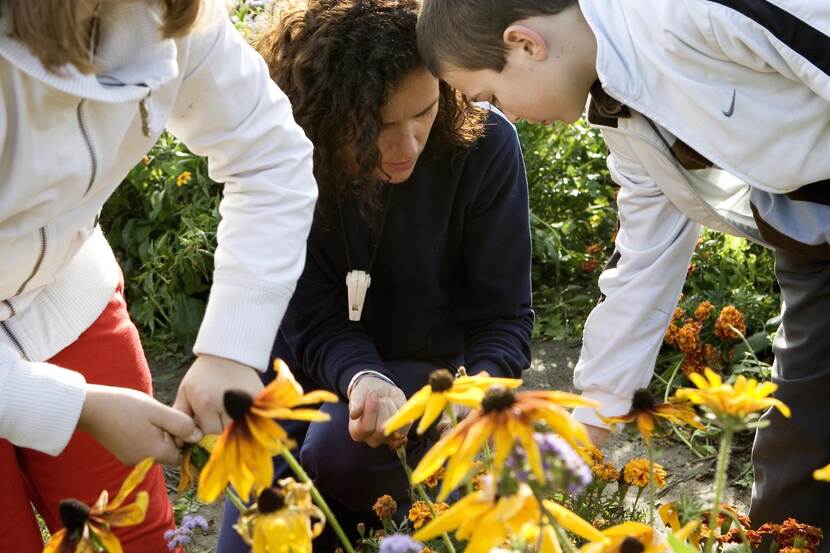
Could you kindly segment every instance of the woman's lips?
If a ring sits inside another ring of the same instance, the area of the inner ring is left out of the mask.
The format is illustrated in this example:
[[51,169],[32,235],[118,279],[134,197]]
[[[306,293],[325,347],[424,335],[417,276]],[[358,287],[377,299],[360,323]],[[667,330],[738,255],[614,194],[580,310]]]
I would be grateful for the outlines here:
[[387,169],[394,173],[401,173],[409,171],[414,167],[415,161],[406,161],[408,162],[392,163],[385,163]]

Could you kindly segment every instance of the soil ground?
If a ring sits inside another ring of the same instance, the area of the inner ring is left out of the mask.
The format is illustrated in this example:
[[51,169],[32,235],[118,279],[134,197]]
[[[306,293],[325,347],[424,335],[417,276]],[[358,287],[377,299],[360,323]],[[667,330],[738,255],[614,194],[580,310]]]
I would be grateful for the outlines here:
[[[661,501],[678,499],[682,495],[695,495],[707,503],[711,500],[712,480],[715,464],[715,457],[699,458],[685,445],[677,439],[655,439],[656,448],[655,461],[663,465],[669,475],[667,485],[657,493]],[[571,390],[573,369],[579,355],[579,345],[562,342],[536,342],[533,347],[533,360],[530,368],[524,375],[525,387],[535,389],[548,389]],[[749,480],[744,472],[748,466],[750,443],[738,444],[733,452],[733,461],[730,472],[730,485],[726,492],[725,501],[734,504],[742,512],[748,512],[749,488],[735,483]],[[646,453],[636,435],[623,433],[614,436],[604,448],[607,458],[619,467],[634,457],[645,457]],[[176,370],[159,363],[151,362],[155,395],[161,401],[171,405],[175,397],[177,386],[184,369]],[[200,507],[197,512],[208,520],[210,527],[206,535],[197,537],[192,551],[199,553],[214,550],[221,521],[222,507],[220,503]],[[169,492],[172,500],[176,500],[178,468],[166,468]]]

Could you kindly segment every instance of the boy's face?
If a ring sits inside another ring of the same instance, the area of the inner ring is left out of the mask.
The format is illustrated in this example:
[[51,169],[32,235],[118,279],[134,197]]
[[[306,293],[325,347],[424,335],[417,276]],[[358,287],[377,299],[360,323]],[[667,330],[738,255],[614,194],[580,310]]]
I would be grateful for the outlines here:
[[593,34],[576,6],[553,16],[540,16],[517,22],[506,29],[503,36],[507,50],[506,64],[501,72],[488,69],[470,70],[447,65],[441,77],[473,101],[489,101],[499,107],[513,121],[522,119],[534,122],[547,122],[562,121],[568,123],[576,121],[583,113],[591,87],[596,79],[596,42]]

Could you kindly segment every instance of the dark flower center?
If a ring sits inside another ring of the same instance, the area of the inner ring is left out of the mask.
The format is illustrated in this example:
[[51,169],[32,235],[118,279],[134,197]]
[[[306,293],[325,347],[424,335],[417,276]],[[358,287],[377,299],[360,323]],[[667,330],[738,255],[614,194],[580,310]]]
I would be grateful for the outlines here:
[[80,501],[75,499],[67,499],[59,502],[59,514],[63,525],[69,534],[82,529],[89,518],[90,509],[87,505]]
[[619,549],[620,553],[641,553],[645,550],[645,546],[637,539],[633,537],[626,537],[621,544]]
[[654,409],[656,405],[656,403],[650,392],[646,389],[638,389],[634,394],[632,404],[632,411],[650,411]]
[[257,503],[259,512],[265,514],[276,512],[285,506],[284,498],[281,492],[274,488],[266,488],[260,493]]
[[240,390],[229,390],[224,393],[223,401],[225,409],[229,416],[235,421],[242,421],[253,405],[253,398],[247,392]]
[[452,373],[446,369],[439,369],[432,372],[429,378],[429,384],[433,392],[444,392],[452,388],[454,380]]
[[512,390],[498,386],[489,389],[482,401],[482,407],[485,413],[488,413],[496,411],[502,411],[508,409],[516,403],[516,398]]

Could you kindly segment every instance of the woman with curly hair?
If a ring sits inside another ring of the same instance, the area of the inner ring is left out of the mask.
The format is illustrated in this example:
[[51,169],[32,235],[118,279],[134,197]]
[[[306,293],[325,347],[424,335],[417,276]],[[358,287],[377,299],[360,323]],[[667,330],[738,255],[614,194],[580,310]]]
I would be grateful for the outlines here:
[[[417,52],[415,32],[419,3],[415,0],[311,0],[300,5],[277,3],[275,21],[257,43],[276,83],[291,99],[295,118],[315,146],[314,167],[321,195],[309,242],[306,266],[275,341],[273,356],[284,359],[305,388],[330,390],[342,396],[342,403],[321,407],[332,417],[329,423],[287,426],[300,447],[301,461],[337,512],[346,531],[354,531],[357,522],[378,523],[370,508],[385,493],[397,500],[399,517],[409,508],[409,483],[396,455],[383,436],[383,425],[438,368],[456,369],[465,364],[468,373],[517,378],[529,364],[532,323],[530,280],[531,255],[526,174],[515,129],[501,114],[472,105],[426,70]],[[435,428],[422,437],[410,432],[407,453],[409,464],[415,464],[437,437]],[[237,551],[242,545],[230,529],[237,515],[229,505],[219,551]],[[285,475],[286,467],[277,461],[277,478]]]

